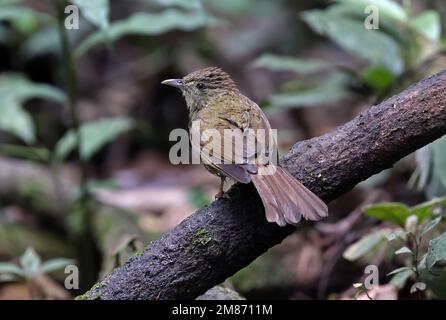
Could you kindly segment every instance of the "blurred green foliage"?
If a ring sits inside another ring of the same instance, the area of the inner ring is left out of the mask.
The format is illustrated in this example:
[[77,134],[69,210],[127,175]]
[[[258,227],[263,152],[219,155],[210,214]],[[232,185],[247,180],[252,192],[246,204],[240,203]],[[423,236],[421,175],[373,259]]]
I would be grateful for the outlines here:
[[[272,111],[289,108],[314,107],[342,102],[359,97],[373,102],[380,101],[430,73],[430,67],[444,49],[439,12],[426,10],[415,14],[411,7],[389,0],[334,0],[322,9],[310,10],[301,13],[301,19],[313,32],[353,58],[360,67],[354,68],[345,63],[320,59],[264,53],[259,55],[253,65],[275,72],[293,72],[297,77],[280,85],[279,91],[267,99]],[[223,16],[241,16],[246,20],[255,15],[270,17],[284,1],[259,0],[255,2],[247,0],[145,0],[148,10],[135,12],[115,20],[110,19],[110,0],[73,0],[68,2],[77,5],[88,29],[66,31],[76,63],[93,49],[102,45],[111,48],[113,43],[126,36],[156,37],[174,30],[192,31],[229,23],[212,13],[219,13]],[[364,208],[365,215],[381,221],[384,227],[368,232],[344,252],[344,257],[352,261],[363,260],[379,250],[386,250],[396,256],[410,257],[400,262],[404,267],[391,271],[391,283],[401,288],[409,281],[413,282],[411,292],[422,290],[420,283],[425,283],[428,291],[437,297],[446,296],[446,289],[437,286],[446,275],[444,265],[446,254],[446,233],[443,233],[446,198],[438,198],[411,208],[399,202],[378,204]],[[0,75],[0,130],[19,140],[0,145],[0,154],[48,162],[54,159],[63,162],[76,147],[75,128],[67,128],[54,147],[49,150],[41,145],[33,117],[33,110],[27,110],[24,106],[30,99],[46,99],[64,106],[68,104],[66,93],[57,86],[32,82],[22,74],[10,73]],[[62,62],[56,16],[31,9],[23,0],[0,0],[0,43],[17,48],[18,58],[25,61],[45,53],[50,53]],[[418,187],[426,189],[429,197],[444,196],[446,192],[446,137],[418,151]],[[80,126],[81,141],[80,154],[82,160],[88,161],[105,146],[124,133],[136,127],[135,120],[123,116],[84,123]],[[287,282],[286,275],[277,272],[277,261],[267,255],[255,261],[250,268],[242,270],[232,278],[238,288],[245,289],[263,285],[265,274],[271,274],[273,283],[278,286]],[[64,259],[44,261],[30,248],[20,259],[21,264],[0,264],[0,272],[10,276],[31,277],[40,272],[48,272],[65,266],[69,261]],[[257,30],[238,34],[223,42],[228,51],[233,50],[237,53],[255,50],[262,39]],[[363,22],[372,13],[365,10],[370,4],[379,9],[379,29],[367,29]],[[188,194],[190,203],[198,207],[208,204],[208,198],[201,190],[193,189]],[[90,179],[85,183],[88,190],[105,183]],[[200,43],[197,48],[206,48],[206,43]],[[80,210],[75,204],[73,211]]]
[[[399,91],[407,83],[412,83],[423,77],[423,65],[428,63],[442,51],[441,38],[441,26],[440,15],[435,11],[429,9],[415,16],[410,9],[390,0],[336,0],[325,9],[308,10],[302,13],[301,17],[314,32],[326,38],[348,53],[366,62],[360,69],[352,69],[342,63],[267,54],[261,56],[256,60],[256,65],[275,71],[291,71],[307,78],[303,81],[309,81],[309,77],[315,79],[311,84],[310,100],[307,88],[296,88],[279,95],[273,95],[269,101],[272,106],[283,106],[291,108],[331,104],[353,98],[351,94],[358,94],[356,88],[361,87],[367,88],[368,96],[379,100]],[[368,16],[373,17],[374,11],[365,10],[371,5],[377,9],[375,19],[368,22],[373,27],[376,22],[377,30],[366,26]],[[338,81],[331,81],[327,84],[327,73],[341,73],[345,77],[338,77]],[[315,98],[319,96],[328,97],[325,99]]]
[[52,259],[42,262],[40,257],[33,248],[29,247],[22,255],[19,260],[19,267],[15,264],[11,263],[0,263],[0,281],[9,281],[17,279],[28,281],[32,281],[34,277],[38,276],[39,274],[46,273],[50,273],[65,267],[68,265],[73,263],[74,261],[70,259],[60,258]]
[[[83,123],[80,129],[83,138],[82,140],[81,155],[83,159],[88,160],[98,151],[104,146],[115,139],[124,132],[134,128],[134,122],[130,119],[121,117],[121,118],[103,119],[93,122]],[[63,160],[70,152],[74,150],[76,141],[75,134],[71,129],[60,139],[55,148],[55,155],[59,160]]]
[[[387,276],[393,276],[390,282],[399,288],[403,287],[408,280],[413,279],[413,284],[409,292],[413,293],[420,290],[428,290],[427,295],[442,297],[446,294],[443,290],[439,290],[434,284],[444,277],[446,270],[446,232],[440,234],[443,220],[446,212],[446,196],[426,202],[410,208],[400,203],[381,203],[368,206],[363,210],[366,215],[386,223],[387,228],[382,228],[369,232],[347,248],[344,252],[343,257],[348,260],[353,261],[359,260],[380,250],[390,251],[395,256],[403,255],[410,258],[403,260],[405,265],[390,272]],[[432,235],[439,235],[432,239]],[[393,245],[389,245],[390,241]]]
[[[128,35],[149,35],[156,36],[176,29],[191,30],[216,24],[217,20],[205,11],[200,1],[161,0],[157,1],[146,1],[152,5],[157,5],[161,11],[153,12],[136,12],[123,19],[110,22],[110,2],[106,0],[90,1],[74,0],[70,2],[76,5],[85,19],[99,30],[91,30],[89,35],[83,40],[80,39],[77,30],[66,31],[75,46],[75,57],[79,58],[93,47],[102,43],[110,43]],[[68,101],[62,90],[50,85],[33,83],[20,74],[2,74],[0,78],[0,90],[2,114],[0,121],[0,130],[15,135],[29,145],[24,147],[11,145],[0,146],[0,150],[10,154],[28,156],[35,159],[36,150],[30,147],[37,143],[36,136],[36,129],[31,114],[23,108],[23,104],[30,99],[43,99],[52,100],[64,105]],[[50,15],[38,12],[28,7],[21,0],[11,1],[2,0],[0,4],[0,21],[6,21],[10,23],[15,31],[22,35],[19,45],[23,56],[27,58],[50,51],[56,55],[60,53],[60,47],[55,18]],[[96,123],[90,123],[83,125],[81,130],[83,137],[82,156],[87,160],[105,145],[123,133],[134,127],[130,119],[119,118],[117,119],[101,119]],[[55,147],[55,157],[61,159],[65,158],[75,147],[75,133],[70,129],[61,139]],[[2,28],[0,34],[4,41],[12,31]]]
[[23,105],[28,99],[37,98],[52,100],[61,103],[65,103],[66,97],[62,91],[54,87],[49,85],[32,83],[20,74],[2,74],[0,77],[0,95],[2,99],[0,105],[2,112],[0,119],[0,129],[15,135],[28,143],[34,143],[36,140],[36,136],[34,124],[29,113],[23,109]]
[[108,0],[97,0],[93,1],[85,0],[72,0],[71,2],[78,7],[81,11],[86,20],[100,29],[106,31],[110,26],[109,18],[110,10],[110,5]]
[[143,13],[136,13],[128,18],[112,23],[106,32],[100,31],[95,32],[82,42],[77,49],[75,55],[79,57],[96,45],[110,41],[115,41],[126,35],[133,34],[151,36],[158,35],[175,29],[179,29],[189,31],[198,28],[215,24],[215,20],[209,16],[205,15],[201,12],[195,13],[186,13],[173,9],[169,9],[157,14]]

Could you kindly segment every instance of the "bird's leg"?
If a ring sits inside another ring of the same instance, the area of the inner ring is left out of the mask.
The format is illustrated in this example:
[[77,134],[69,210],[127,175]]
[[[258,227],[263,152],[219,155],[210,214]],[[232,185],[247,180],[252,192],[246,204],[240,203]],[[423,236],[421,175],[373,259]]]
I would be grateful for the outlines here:
[[220,185],[219,192],[215,195],[215,199],[217,200],[221,198],[224,198],[229,199],[229,197],[224,191],[224,185],[226,177],[220,177],[221,181],[220,180]]

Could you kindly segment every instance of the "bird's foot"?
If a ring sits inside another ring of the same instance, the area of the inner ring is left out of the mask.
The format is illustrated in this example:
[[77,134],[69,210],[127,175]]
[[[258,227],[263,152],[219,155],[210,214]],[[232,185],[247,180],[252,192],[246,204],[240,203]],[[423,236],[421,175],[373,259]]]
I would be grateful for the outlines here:
[[221,198],[229,200],[230,198],[230,197],[226,192],[222,191],[218,192],[215,196],[215,200],[217,200]]

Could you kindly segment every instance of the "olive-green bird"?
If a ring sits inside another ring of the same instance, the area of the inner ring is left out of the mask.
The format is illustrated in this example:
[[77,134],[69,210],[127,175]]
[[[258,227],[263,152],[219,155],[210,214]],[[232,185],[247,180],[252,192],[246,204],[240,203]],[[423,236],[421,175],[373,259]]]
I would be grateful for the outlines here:
[[[318,220],[328,215],[328,210],[325,203],[282,168],[277,166],[273,161],[268,161],[269,149],[276,153],[277,148],[275,140],[271,143],[268,137],[271,131],[270,125],[265,115],[256,103],[240,93],[235,84],[228,74],[219,68],[215,67],[209,67],[189,74],[181,79],[169,79],[161,83],[179,88],[185,98],[189,112],[189,127],[190,131],[194,130],[194,123],[199,125],[198,129],[201,136],[198,142],[191,139],[193,149],[200,151],[201,159],[207,170],[221,178],[221,184],[220,191],[217,197],[223,196],[224,180],[228,177],[238,182],[246,184],[253,182],[263,202],[267,221],[277,223],[280,227],[289,224],[295,225],[303,218],[310,220]],[[259,129],[263,129],[266,137],[260,145],[264,150],[251,150],[246,143],[241,144],[234,144],[235,137],[254,137],[256,147],[259,147],[258,138],[253,132]],[[209,134],[210,129],[219,132],[222,138],[231,139],[232,147],[228,152],[224,142],[212,138]]]

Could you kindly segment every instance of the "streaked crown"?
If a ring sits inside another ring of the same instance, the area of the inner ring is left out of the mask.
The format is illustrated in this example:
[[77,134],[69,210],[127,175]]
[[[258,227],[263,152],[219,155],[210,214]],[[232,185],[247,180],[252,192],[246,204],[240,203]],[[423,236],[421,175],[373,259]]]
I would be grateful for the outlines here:
[[198,87],[202,86],[204,90],[205,89],[222,89],[235,90],[236,86],[234,82],[231,78],[226,72],[221,69],[217,67],[209,67],[191,73],[187,75],[183,78],[183,82],[185,85],[194,83]]

